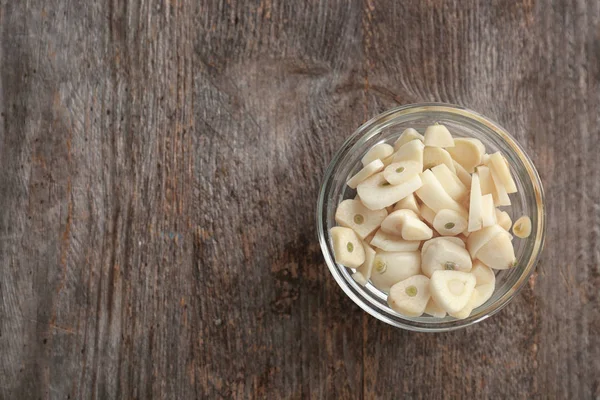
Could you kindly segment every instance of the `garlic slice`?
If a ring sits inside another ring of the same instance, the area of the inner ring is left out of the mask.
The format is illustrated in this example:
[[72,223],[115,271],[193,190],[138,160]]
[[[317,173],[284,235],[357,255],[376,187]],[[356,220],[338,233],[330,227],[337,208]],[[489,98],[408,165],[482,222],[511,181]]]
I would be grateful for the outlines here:
[[451,134],[445,125],[439,124],[435,124],[427,127],[424,136],[424,142],[425,146],[434,147],[454,147],[455,143],[453,138]]
[[352,229],[344,227],[333,227],[330,232],[333,244],[334,255],[336,262],[350,268],[358,268],[365,260],[365,256],[363,247],[358,237]]
[[391,205],[413,193],[422,186],[422,181],[419,175],[417,175],[405,182],[398,185],[392,185],[386,181],[384,174],[380,172],[369,178],[357,186],[357,191],[363,204],[368,208],[372,210],[380,210]]
[[362,169],[351,178],[347,181],[347,185],[352,189],[356,189],[357,185],[376,173],[381,171],[384,169],[384,165],[382,161],[378,159],[376,159],[362,168]]
[[399,150],[403,145],[411,141],[416,139],[421,141],[423,143],[424,139],[423,135],[419,134],[414,128],[406,128],[402,133],[400,137],[394,142],[394,146],[393,146],[395,151]]
[[373,211],[364,206],[360,200],[347,199],[341,202],[336,209],[335,218],[336,221],[339,225],[353,229],[356,234],[362,239],[366,237],[377,229],[388,215],[387,211],[385,209]]
[[394,150],[392,146],[385,143],[381,143],[374,146],[365,154],[361,160],[362,164],[365,166],[377,159],[382,160],[386,158],[392,154]]
[[390,307],[395,311],[403,315],[413,317],[421,316],[424,312],[430,299],[429,286],[429,278],[422,275],[415,275],[395,284],[391,287],[387,301]]
[[473,293],[475,286],[475,278],[472,274],[459,271],[439,270],[434,272],[430,280],[430,289],[431,295],[437,305],[449,313],[457,313],[465,307],[469,301]]

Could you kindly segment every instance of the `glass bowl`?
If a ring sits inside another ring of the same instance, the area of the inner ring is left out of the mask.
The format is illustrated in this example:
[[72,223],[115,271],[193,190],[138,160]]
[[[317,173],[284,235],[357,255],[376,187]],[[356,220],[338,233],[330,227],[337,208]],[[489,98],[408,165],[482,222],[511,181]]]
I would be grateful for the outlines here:
[[[397,327],[414,331],[439,332],[463,328],[484,320],[499,311],[510,302],[527,281],[535,267],[543,247],[545,227],[545,211],[542,184],[534,165],[523,149],[507,131],[491,120],[471,110],[455,105],[438,103],[404,105],[382,113],[364,124],[351,135],[337,152],[326,171],[319,195],[317,209],[317,225],[319,242],[326,262],[333,277],[348,296],[365,311],[384,322]],[[488,301],[473,311],[467,319],[458,320],[452,317],[436,318],[425,315],[421,317],[406,317],[392,310],[386,302],[387,294],[377,289],[369,283],[364,287],[355,282],[352,277],[353,270],[336,263],[334,259],[330,229],[336,225],[334,217],[337,205],[344,199],[355,197],[356,191],[346,186],[346,181],[363,167],[360,160],[373,145],[384,142],[392,144],[406,128],[412,127],[423,133],[426,127],[436,122],[446,125],[455,137],[473,137],[482,141],[490,154],[499,150],[508,161],[519,192],[510,195],[512,206],[502,208],[509,213],[513,222],[522,215],[530,216],[532,223],[532,234],[526,239],[513,238],[517,265],[509,270],[498,271],[496,275],[496,290]]]

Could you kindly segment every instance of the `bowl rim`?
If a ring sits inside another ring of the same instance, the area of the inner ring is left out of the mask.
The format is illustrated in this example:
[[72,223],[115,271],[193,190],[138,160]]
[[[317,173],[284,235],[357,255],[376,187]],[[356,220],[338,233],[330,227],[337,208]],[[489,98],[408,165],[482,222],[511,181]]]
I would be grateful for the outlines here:
[[[532,161],[518,142],[502,127],[494,121],[470,109],[455,104],[435,102],[409,104],[395,107],[375,116],[363,124],[349,136],[335,154],[324,173],[319,192],[316,215],[317,221],[317,234],[323,256],[331,274],[348,297],[367,313],[384,322],[396,327],[408,330],[422,332],[445,332],[463,328],[481,322],[503,309],[525,285],[539,261],[545,241],[546,216],[543,187],[538,173]],[[523,272],[513,286],[489,307],[465,319],[422,324],[403,318],[393,318],[381,312],[371,304],[361,298],[355,293],[341,274],[329,249],[324,227],[324,213],[328,184],[336,167],[343,156],[354,147],[360,145],[378,133],[377,127],[394,119],[412,114],[424,112],[443,112],[466,118],[485,126],[500,137],[514,152],[519,158],[525,167],[533,188],[537,212],[537,233],[531,255]]]

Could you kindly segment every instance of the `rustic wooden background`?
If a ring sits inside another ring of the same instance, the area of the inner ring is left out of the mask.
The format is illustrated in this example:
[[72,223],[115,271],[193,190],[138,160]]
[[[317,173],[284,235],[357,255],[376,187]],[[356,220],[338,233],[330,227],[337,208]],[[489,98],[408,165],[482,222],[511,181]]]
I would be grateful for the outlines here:
[[[600,1],[588,1],[348,1],[124,0],[88,1],[50,0],[0,0],[0,399],[301,398],[600,398]],[[325,168],[338,146],[361,123],[389,107],[425,100],[463,104],[497,120],[517,136],[537,164],[547,195],[548,233],[545,253],[527,288],[502,313],[472,328],[445,334],[420,334],[397,330],[366,315],[346,297],[328,273],[316,240],[314,216],[318,188]]]

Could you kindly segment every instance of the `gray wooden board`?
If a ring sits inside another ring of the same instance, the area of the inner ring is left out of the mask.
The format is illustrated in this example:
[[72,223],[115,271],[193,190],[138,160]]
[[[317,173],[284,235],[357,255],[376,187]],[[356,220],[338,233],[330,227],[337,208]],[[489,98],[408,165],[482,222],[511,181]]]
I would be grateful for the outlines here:
[[[600,397],[600,157],[599,128],[600,86],[600,4],[596,1],[351,1],[263,2],[171,0],[112,0],[93,2],[58,0],[0,0],[0,393],[1,399],[158,398],[594,398]],[[525,290],[501,313],[469,329],[443,334],[417,334],[395,329],[366,315],[346,297],[329,274],[316,241],[314,217],[317,193],[324,169],[343,140],[365,120],[392,106],[423,101],[444,101],[468,106],[500,122],[522,143],[538,167],[547,195],[548,225],[547,246],[539,266]]]

